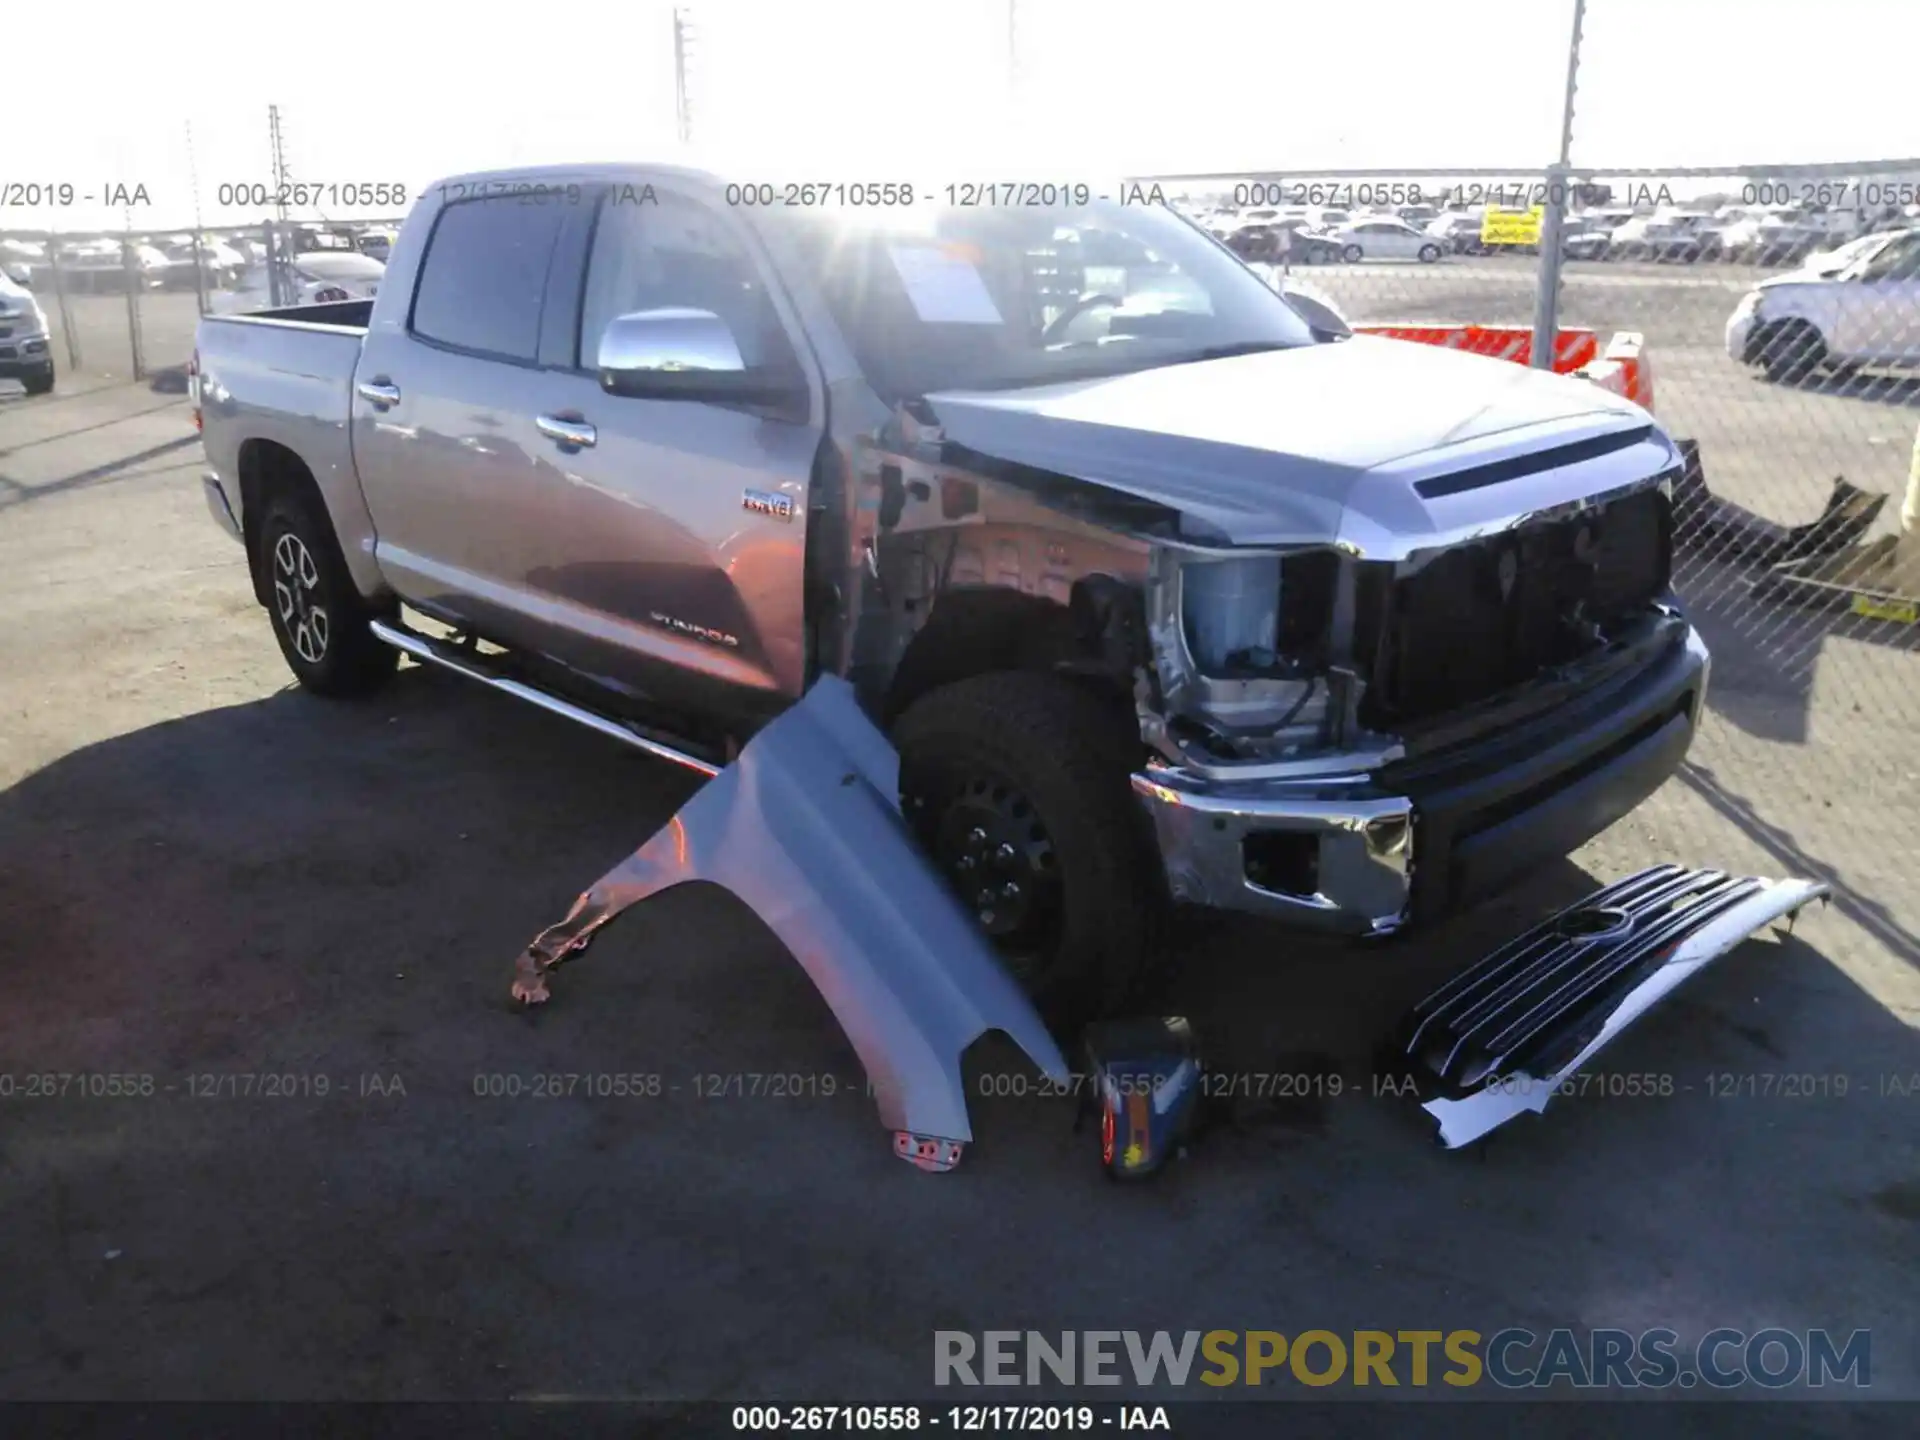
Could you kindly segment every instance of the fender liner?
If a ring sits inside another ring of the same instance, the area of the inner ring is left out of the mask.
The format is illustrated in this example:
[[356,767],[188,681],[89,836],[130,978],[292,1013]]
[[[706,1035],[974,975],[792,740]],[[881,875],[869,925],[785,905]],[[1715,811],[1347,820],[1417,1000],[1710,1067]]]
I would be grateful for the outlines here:
[[927,1170],[950,1170],[972,1136],[961,1069],[963,1051],[989,1029],[1004,1032],[1057,1085],[1069,1082],[1065,1060],[1034,1007],[1002,965],[983,933],[924,857],[898,811],[897,753],[861,709],[848,682],[825,675],[789,710],[765,727],[656,834],[580,896],[565,919],[541,933],[520,956],[512,994],[528,1005],[548,1000],[547,974],[620,914],[646,898],[689,881],[717,883],[743,901],[789,949],[831,1008],[867,1073],[883,1125],[894,1132],[894,1152]]

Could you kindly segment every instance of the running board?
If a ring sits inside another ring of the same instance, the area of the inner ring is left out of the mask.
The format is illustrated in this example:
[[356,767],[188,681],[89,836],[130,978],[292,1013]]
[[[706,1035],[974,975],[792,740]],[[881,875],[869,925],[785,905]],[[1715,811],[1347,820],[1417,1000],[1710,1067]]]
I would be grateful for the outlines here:
[[368,627],[376,638],[424,663],[432,664],[476,681],[652,755],[710,778],[720,773],[720,765],[655,739],[630,723],[600,714],[488,668],[485,657],[465,648],[424,635],[397,623],[373,620]]

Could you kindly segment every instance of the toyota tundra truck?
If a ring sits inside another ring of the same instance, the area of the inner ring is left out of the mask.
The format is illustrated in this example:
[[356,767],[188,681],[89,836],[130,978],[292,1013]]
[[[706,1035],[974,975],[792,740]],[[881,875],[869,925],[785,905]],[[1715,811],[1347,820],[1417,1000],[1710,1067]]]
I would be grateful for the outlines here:
[[1472,355],[1349,332],[1326,307],[1288,299],[1169,207],[1088,196],[1079,204],[934,204],[905,185],[789,186],[674,167],[617,165],[463,175],[428,188],[402,227],[377,298],[203,319],[193,369],[212,515],[246,550],[254,593],[299,684],[320,696],[359,696],[388,681],[407,652],[709,775],[823,675],[842,677],[898,751],[902,815],[1043,1011],[1097,1010],[1125,996],[1154,956],[1156,925],[1183,902],[1356,937],[1384,936],[1448,913],[1577,846],[1642,802],[1683,760],[1703,706],[1709,657],[1669,585],[1677,447],[1644,409],[1597,386]]

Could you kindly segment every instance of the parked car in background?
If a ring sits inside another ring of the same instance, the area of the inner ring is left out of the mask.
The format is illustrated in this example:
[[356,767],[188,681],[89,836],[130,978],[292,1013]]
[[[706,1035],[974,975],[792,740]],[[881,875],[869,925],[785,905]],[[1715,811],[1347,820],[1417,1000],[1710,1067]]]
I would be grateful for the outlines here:
[[162,278],[163,286],[174,289],[196,289],[195,266],[197,261],[204,284],[211,289],[233,288],[249,266],[246,257],[232,247],[211,237],[202,237],[197,252],[191,235],[184,237],[170,237],[158,246],[169,262],[169,268]]
[[1408,204],[1397,207],[1393,213],[1400,219],[1417,228],[1424,228],[1441,215],[1440,207],[1430,204]]
[[1638,216],[1624,223],[1611,233],[1608,243],[1608,255],[1620,259],[1688,262],[1719,258],[1723,249],[1722,234],[1715,226],[1713,213],[1701,211],[1667,211],[1648,216]]
[[390,256],[395,237],[391,230],[377,228],[362,231],[357,238],[357,246],[361,253],[385,264]]
[[0,275],[0,378],[20,380],[29,395],[46,394],[54,388],[56,375],[47,318],[36,297],[4,275]]
[[1726,352],[1739,363],[1762,368],[1770,380],[1783,381],[1802,378],[1823,366],[1844,370],[1865,365],[1910,368],[1920,366],[1920,227],[1869,237],[1797,270],[1761,280],[1741,300],[1725,326]]
[[1481,243],[1482,215],[1470,212],[1448,212],[1436,218],[1425,227],[1424,234],[1439,243],[1445,252],[1460,254],[1484,254],[1486,247]]
[[136,289],[159,288],[174,264],[158,247],[142,242],[127,243],[117,240],[105,239],[72,243],[59,251],[58,261],[63,286],[78,293],[101,293],[124,292],[130,285]]
[[1236,226],[1223,237],[1223,243],[1242,259],[1251,262],[1277,263],[1288,258],[1290,230],[1271,223],[1251,222]]
[[1726,259],[1765,266],[1798,265],[1827,243],[1827,234],[1822,229],[1803,220],[1788,220],[1770,216],[1749,218],[1735,223],[1722,233],[1723,252]]
[[1569,219],[1573,222],[1563,241],[1562,254],[1569,259],[1599,260],[1608,258],[1612,252],[1613,237],[1619,228],[1634,219],[1634,212],[1626,209],[1597,209],[1577,213]]
[[1434,237],[1396,217],[1377,215],[1358,219],[1323,232],[1324,238],[1338,245],[1341,259],[1347,263],[1357,263],[1366,260],[1417,260],[1429,264],[1440,259],[1445,249]]
[[41,243],[12,239],[0,239],[0,272],[15,284],[24,288],[30,288],[34,281],[34,272],[45,265],[45,247]]
[[[283,280],[280,304],[286,306],[317,304],[374,298],[386,268],[381,262],[354,251],[313,251],[297,255],[281,265]],[[209,297],[209,311],[216,314],[233,314],[269,308],[273,303],[272,289],[265,265],[250,272],[241,285]]]

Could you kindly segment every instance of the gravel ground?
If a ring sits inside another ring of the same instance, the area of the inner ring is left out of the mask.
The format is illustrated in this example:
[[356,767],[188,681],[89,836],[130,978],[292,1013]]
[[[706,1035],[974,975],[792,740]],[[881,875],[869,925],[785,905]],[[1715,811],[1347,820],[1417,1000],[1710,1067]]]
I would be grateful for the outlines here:
[[[1252,1111],[1154,1186],[1108,1187],[1062,1099],[980,1098],[974,1149],[954,1176],[926,1177],[890,1157],[848,1048],[800,971],[753,919],[717,892],[676,892],[611,929],[532,1018],[505,1003],[515,950],[690,793],[678,775],[545,715],[411,666],[372,704],[332,705],[293,692],[234,547],[206,517],[185,409],[140,387],[109,387],[32,402],[0,394],[0,941],[12,998],[0,1017],[0,1206],[8,1304],[0,1314],[0,1398],[487,1398],[540,1395],[857,1399],[930,1395],[933,1329],[1675,1328],[1873,1329],[1873,1396],[1920,1398],[1911,1284],[1920,1249],[1919,1079],[1920,951],[1903,859],[1914,853],[1913,656],[1865,638],[1820,634],[1811,659],[1786,666],[1730,598],[1712,610],[1721,685],[1693,770],[1572,860],[1416,944],[1358,952],[1234,922],[1192,936],[1175,994],[1226,1069],[1342,1076],[1341,1097]],[[1434,1151],[1417,1116],[1365,1092],[1372,1039],[1435,979],[1599,880],[1666,858],[1833,878],[1840,903],[1710,971],[1607,1056],[1609,1071],[1672,1075],[1670,1099],[1579,1098],[1501,1138],[1482,1160]],[[1809,518],[1836,469],[1883,489],[1894,473],[1885,445],[1916,418],[1897,402],[1772,391],[1716,353],[1725,288],[1605,274],[1570,282],[1569,320],[1644,327],[1656,351],[1662,413],[1706,445],[1710,480],[1785,520]],[[1469,265],[1316,276],[1383,313],[1525,318],[1524,282]],[[660,1075],[653,1099],[479,1097],[476,1076]],[[147,1096],[25,1099],[24,1076],[42,1072],[152,1076]],[[1825,1097],[1717,1096],[1708,1075],[1821,1075]],[[700,1098],[701,1076],[795,1075],[807,1095]],[[1858,1433],[1858,1415],[1814,1403],[1794,1409],[1798,1433]],[[1742,1406],[1699,1420],[1700,1433],[1750,1434]],[[242,1076],[280,1076],[290,1094],[241,1096]]]

